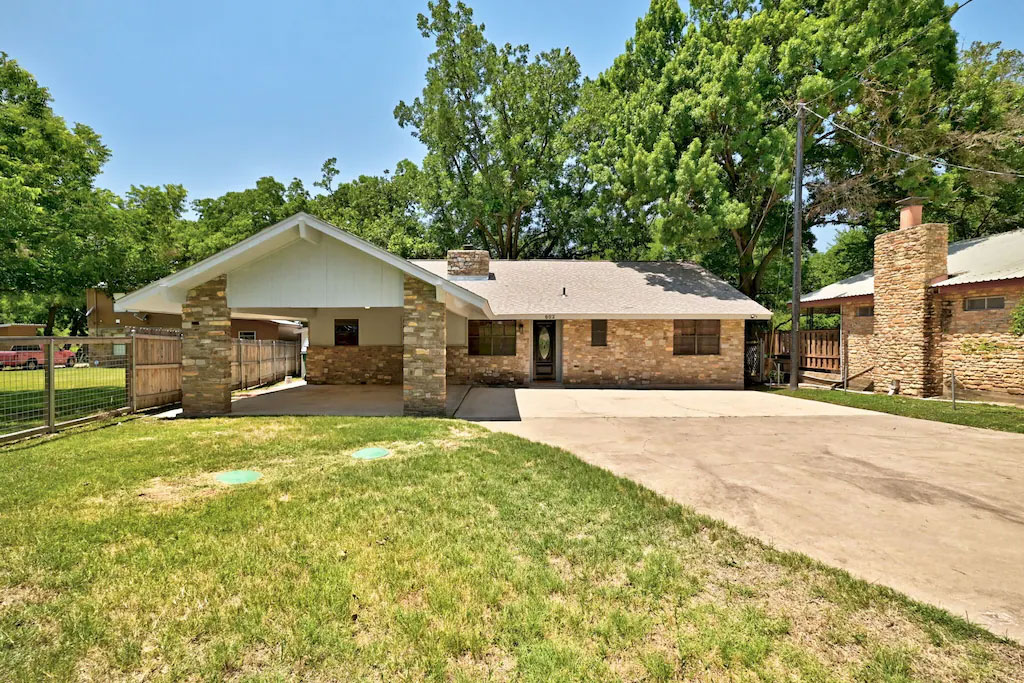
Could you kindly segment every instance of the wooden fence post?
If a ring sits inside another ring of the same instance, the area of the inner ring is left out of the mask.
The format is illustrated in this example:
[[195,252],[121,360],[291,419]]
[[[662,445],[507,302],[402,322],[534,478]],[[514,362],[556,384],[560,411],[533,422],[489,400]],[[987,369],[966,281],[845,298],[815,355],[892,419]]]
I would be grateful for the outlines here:
[[136,373],[137,357],[136,333],[134,329],[131,332],[131,341],[128,346],[129,350],[129,366],[126,370],[126,381],[128,385],[128,396],[130,411],[135,414],[137,407],[137,377]]

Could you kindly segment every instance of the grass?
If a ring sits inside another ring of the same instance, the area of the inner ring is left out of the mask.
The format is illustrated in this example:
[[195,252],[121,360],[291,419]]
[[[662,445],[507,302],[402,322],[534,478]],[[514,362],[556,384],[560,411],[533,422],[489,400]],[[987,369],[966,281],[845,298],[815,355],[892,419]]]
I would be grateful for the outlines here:
[[[57,367],[55,371],[56,420],[60,421],[73,419],[124,406],[126,401],[125,368],[91,367],[77,367],[71,368]],[[45,424],[46,412],[45,369],[30,370],[10,369],[0,371],[0,434]]]
[[1024,433],[1024,409],[1010,406],[974,403],[958,403],[955,411],[950,402],[895,396],[814,389],[800,389],[795,391],[787,389],[772,389],[773,392],[788,396],[842,405],[909,417],[1009,432]]
[[[236,418],[164,422],[139,418],[95,425],[0,450],[0,678],[11,681],[48,679],[471,680],[1022,680],[1024,651],[952,615],[793,554],[778,552],[557,449],[456,421],[390,418]],[[215,471],[256,468],[264,477],[253,484],[229,487],[214,483]],[[394,455],[374,462],[349,458],[355,448],[386,445]]]

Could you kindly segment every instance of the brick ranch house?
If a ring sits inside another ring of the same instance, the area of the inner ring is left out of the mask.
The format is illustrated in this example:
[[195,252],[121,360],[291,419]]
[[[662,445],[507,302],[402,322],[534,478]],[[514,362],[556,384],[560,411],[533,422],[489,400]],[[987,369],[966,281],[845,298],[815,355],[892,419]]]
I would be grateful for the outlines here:
[[743,388],[745,321],[770,319],[769,311],[697,265],[676,262],[540,261],[491,261],[488,252],[470,249],[450,251],[444,260],[406,260],[310,215],[300,213],[260,232],[203,261],[118,299],[117,311],[142,310],[182,316],[183,342],[182,401],[184,414],[204,415],[230,413],[228,329],[233,315],[257,314],[306,321],[308,326],[307,383],[400,385],[405,415],[444,415],[448,385],[522,385],[547,381],[567,385]]
[[1011,332],[1011,313],[1024,296],[1024,229],[948,244],[948,225],[922,223],[922,200],[912,198],[901,202],[900,229],[875,238],[874,269],[802,296],[800,306],[820,312],[840,312],[842,342],[849,376],[858,378],[851,386],[924,397],[943,394],[955,369],[958,388],[987,394],[1024,395],[1024,338]]

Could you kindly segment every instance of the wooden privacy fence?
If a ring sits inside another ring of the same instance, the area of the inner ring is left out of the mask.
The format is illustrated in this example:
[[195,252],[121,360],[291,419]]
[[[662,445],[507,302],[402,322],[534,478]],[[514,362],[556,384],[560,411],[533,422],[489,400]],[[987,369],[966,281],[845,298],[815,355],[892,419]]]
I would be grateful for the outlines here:
[[[841,350],[840,331],[836,329],[829,330],[800,330],[800,349],[801,369],[817,370],[837,373],[841,371]],[[791,333],[787,331],[777,331],[766,334],[766,353],[770,358],[789,357]]]
[[181,337],[142,334],[134,335],[133,372],[134,381],[132,394],[134,409],[142,409],[175,403],[181,401]]
[[287,376],[295,376],[299,374],[301,361],[299,345],[295,342],[248,340],[234,339],[233,346],[231,373],[232,389],[244,389],[282,380]]

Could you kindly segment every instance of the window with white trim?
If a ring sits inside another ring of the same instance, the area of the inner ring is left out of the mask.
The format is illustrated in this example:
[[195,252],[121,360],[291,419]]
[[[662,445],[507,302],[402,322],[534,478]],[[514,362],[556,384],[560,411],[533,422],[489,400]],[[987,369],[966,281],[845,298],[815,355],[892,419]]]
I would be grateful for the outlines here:
[[238,331],[238,338],[244,340],[256,340],[256,331]]

